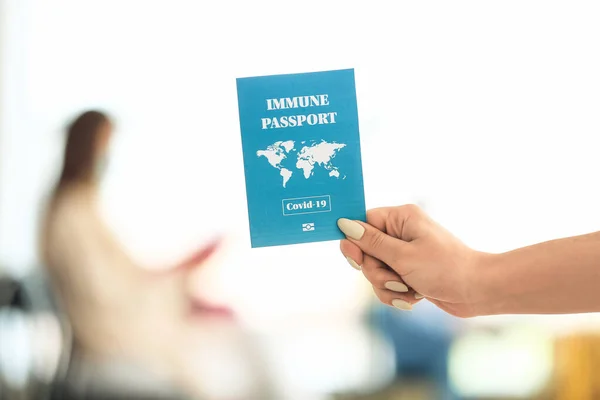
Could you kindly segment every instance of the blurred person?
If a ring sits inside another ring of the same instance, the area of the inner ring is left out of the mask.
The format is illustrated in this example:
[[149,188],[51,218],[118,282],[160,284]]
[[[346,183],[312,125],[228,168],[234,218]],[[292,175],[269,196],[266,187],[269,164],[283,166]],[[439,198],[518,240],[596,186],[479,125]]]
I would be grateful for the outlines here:
[[416,205],[372,209],[367,214],[367,222],[339,219],[338,225],[348,238],[340,243],[342,253],[354,268],[361,269],[381,302],[403,310],[410,310],[413,304],[425,298],[452,315],[463,317],[504,314],[555,314],[600,312],[600,232],[550,241],[499,254],[491,254],[471,249],[434,221]]
[[[229,308],[210,303],[192,290],[191,277],[197,269],[215,263],[215,254],[221,249],[222,239],[216,239],[179,264],[161,271],[152,271],[136,264],[117,241],[100,216],[97,202],[100,183],[106,164],[113,123],[104,113],[89,110],[77,117],[68,128],[62,171],[48,203],[41,232],[41,252],[59,301],[69,321],[73,339],[73,350],[65,385],[68,392],[76,396],[95,394],[101,398],[123,395],[127,398],[182,398],[183,393],[208,399],[269,398],[260,367],[251,364],[257,358]],[[228,381],[227,385],[219,384],[219,379]]]

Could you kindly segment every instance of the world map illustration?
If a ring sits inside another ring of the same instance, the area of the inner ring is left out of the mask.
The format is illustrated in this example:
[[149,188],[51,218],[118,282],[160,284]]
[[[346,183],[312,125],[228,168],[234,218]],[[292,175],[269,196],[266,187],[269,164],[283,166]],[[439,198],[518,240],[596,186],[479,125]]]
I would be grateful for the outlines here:
[[[340,150],[347,146],[342,143],[330,143],[323,140],[319,142],[313,141],[304,141],[300,142],[300,150],[297,151],[295,141],[289,140],[287,141],[279,141],[269,145],[266,149],[257,151],[257,157],[265,157],[269,164],[274,168],[278,170],[282,180],[282,185],[284,189],[293,176],[296,168],[302,173],[305,179],[309,179],[314,175],[315,167],[322,168],[328,173],[329,177],[346,179],[341,174],[339,170],[332,162]],[[293,165],[295,160],[295,169]]]

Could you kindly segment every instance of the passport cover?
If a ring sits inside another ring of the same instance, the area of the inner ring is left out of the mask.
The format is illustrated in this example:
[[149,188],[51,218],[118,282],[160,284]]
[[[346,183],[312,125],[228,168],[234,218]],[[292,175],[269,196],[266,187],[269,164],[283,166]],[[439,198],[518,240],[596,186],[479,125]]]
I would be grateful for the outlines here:
[[343,239],[344,235],[339,230],[336,222],[341,217],[365,221],[366,217],[354,69],[242,78],[236,79],[251,243],[252,248]]

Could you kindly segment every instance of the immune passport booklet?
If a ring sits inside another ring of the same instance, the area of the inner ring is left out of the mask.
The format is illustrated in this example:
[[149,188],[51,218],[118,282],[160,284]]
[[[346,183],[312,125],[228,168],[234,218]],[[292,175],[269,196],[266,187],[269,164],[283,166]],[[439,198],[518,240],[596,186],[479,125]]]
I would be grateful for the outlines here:
[[343,239],[344,235],[338,230],[337,221],[341,217],[365,221],[366,217],[354,69],[243,78],[237,78],[238,101],[251,241],[252,248]]

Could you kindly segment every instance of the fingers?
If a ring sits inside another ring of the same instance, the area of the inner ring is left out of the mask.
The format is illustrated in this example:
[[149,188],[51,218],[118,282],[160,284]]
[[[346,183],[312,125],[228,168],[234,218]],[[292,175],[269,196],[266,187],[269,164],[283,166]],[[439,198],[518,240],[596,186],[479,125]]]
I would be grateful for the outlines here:
[[413,305],[419,302],[421,300],[416,299],[413,290],[405,293],[400,293],[388,290],[383,289],[379,289],[374,287],[374,293],[382,303],[389,305],[401,310],[408,311],[412,310]]
[[362,271],[365,276],[375,287],[392,290],[400,292],[406,292],[409,290],[406,284],[402,281],[401,277],[382,262],[368,255],[364,255],[361,249],[355,244],[348,240],[341,240],[340,247],[342,253],[346,258],[350,265],[354,268]]
[[375,293],[381,302],[403,310],[409,310],[424,297],[406,285],[400,275],[410,273],[409,267],[415,261],[410,242],[425,236],[431,228],[431,222],[417,206],[411,205],[373,209],[367,212],[367,222],[355,221],[343,218],[338,221],[338,226],[348,239],[342,241],[340,245],[342,252],[353,267],[360,266],[364,275],[373,286]]
[[338,226],[348,239],[358,247],[366,254],[374,257],[380,260],[401,274],[399,262],[407,249],[408,243],[396,238],[390,236],[369,224],[343,218],[338,221]]
[[[350,240],[341,240],[340,247],[342,253],[346,258],[352,267],[362,271],[368,281],[372,283],[375,288],[384,289],[400,292],[408,292],[409,288],[403,281],[400,275],[379,259],[364,253],[360,246],[360,244]],[[380,231],[373,229],[374,235]],[[389,238],[392,241],[397,239]]]
[[347,240],[343,240],[340,247],[344,255],[352,266],[357,269],[361,268],[365,277],[373,286],[377,290],[390,291],[398,293],[407,293],[411,290],[404,282],[400,276],[381,261],[369,255],[364,255],[357,245]]
[[411,204],[395,207],[387,207],[372,209],[367,211],[367,223],[392,237],[395,237],[407,242],[414,240],[426,234],[431,221],[429,219],[418,206]]
[[382,262],[368,255],[363,255],[364,260],[362,271],[367,280],[371,283],[375,292],[380,299],[384,299],[386,304],[390,304],[402,309],[398,304],[392,304],[390,300],[399,299],[414,304],[425,297],[406,284],[400,275],[395,272]]
[[366,216],[366,222],[370,225],[387,234],[387,221],[390,213],[393,209],[389,207],[379,208],[368,210]]
[[341,251],[353,268],[362,271],[368,281],[375,287],[382,289],[387,289],[399,292],[407,292],[409,289],[400,276],[381,261],[369,255],[365,255],[359,247],[354,243],[348,240],[342,240],[340,244]]
[[400,276],[381,261],[368,255],[364,255],[363,267],[362,271],[365,277],[373,286],[375,288],[383,290],[390,290],[395,292],[404,293],[409,291],[409,287],[404,282]]
[[348,240],[342,240],[340,243],[340,249],[342,253],[346,258],[349,264],[354,268],[358,270],[361,270],[363,262],[363,253],[361,249],[355,244]]

